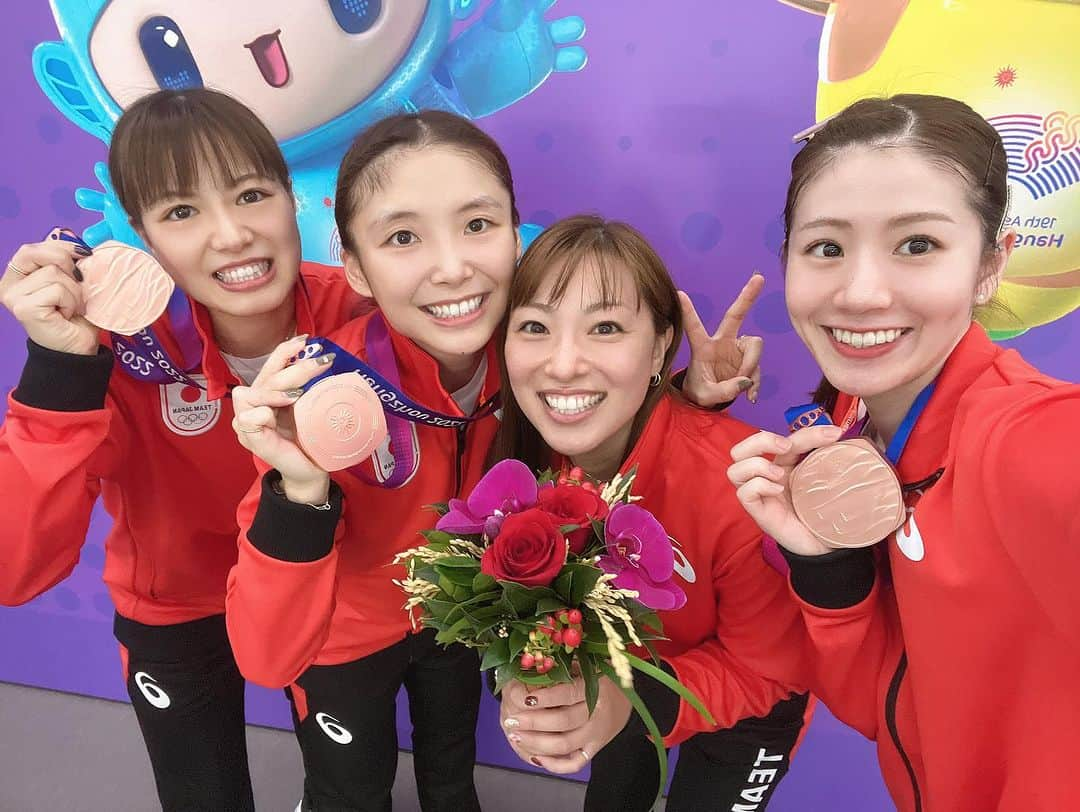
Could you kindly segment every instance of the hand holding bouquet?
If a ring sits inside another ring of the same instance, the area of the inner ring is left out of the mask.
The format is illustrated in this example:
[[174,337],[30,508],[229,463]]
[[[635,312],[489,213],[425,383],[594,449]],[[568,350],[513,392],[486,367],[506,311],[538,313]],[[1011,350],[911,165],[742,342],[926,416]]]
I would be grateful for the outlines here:
[[661,733],[632,686],[635,668],[665,684],[711,721],[700,701],[664,671],[627,650],[629,645],[649,651],[657,659],[650,642],[662,638],[662,626],[655,610],[674,610],[686,603],[685,593],[672,581],[674,558],[668,534],[652,514],[634,503],[631,493],[635,472],[617,476],[600,491],[578,468],[556,478],[549,471],[538,478],[521,461],[505,460],[492,467],[466,499],[435,506],[440,516],[434,530],[423,532],[428,544],[403,552],[394,560],[406,564],[407,576],[400,584],[408,596],[406,609],[418,609],[423,626],[437,630],[436,640],[446,645],[457,642],[483,651],[482,668],[495,670],[497,691],[513,679],[538,688],[571,681],[576,672],[583,678],[589,712],[595,708],[601,674],[609,677],[623,690],[651,734],[661,763],[661,789],[666,783],[666,760]]

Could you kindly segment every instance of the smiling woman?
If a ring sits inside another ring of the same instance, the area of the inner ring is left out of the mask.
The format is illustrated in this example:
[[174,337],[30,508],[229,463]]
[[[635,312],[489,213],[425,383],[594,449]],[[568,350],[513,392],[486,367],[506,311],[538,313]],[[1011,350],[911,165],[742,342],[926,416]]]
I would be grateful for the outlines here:
[[[693,409],[670,388],[671,364],[682,338],[682,316],[676,289],[661,259],[637,231],[625,224],[580,215],[554,224],[532,243],[512,281],[503,357],[504,415],[492,457],[523,459],[532,469],[561,468],[563,476],[600,483],[637,471],[632,497],[664,525],[658,535],[625,532],[611,548],[613,568],[659,611],[666,639],[656,644],[666,671],[703,700],[715,724],[648,677],[636,676],[634,684],[670,746],[682,744],[666,808],[672,811],[739,808],[748,798],[740,795],[765,757],[770,766],[769,780],[753,791],[761,810],[786,770],[807,709],[801,660],[803,636],[782,578],[762,559],[760,534],[738,506],[734,490],[724,475],[732,446],[752,430],[729,416]],[[502,726],[519,757],[557,773],[574,773],[593,761],[585,809],[618,812],[649,809],[659,773],[652,745],[618,688],[604,678],[594,712],[589,715],[580,678],[575,684],[530,691],[514,680],[502,691]],[[677,587],[669,591],[636,576],[647,569],[645,542],[663,543],[679,565],[659,574]],[[685,592],[685,603],[671,599],[671,591]]]
[[[1076,618],[1080,616],[1072,574],[1080,564],[1080,532],[1075,509],[1080,491],[1074,463],[1080,453],[1080,387],[1044,376],[1015,353],[993,345],[973,317],[991,303],[1015,243],[1015,233],[1002,229],[1008,196],[1006,152],[994,128],[965,104],[949,98],[908,94],[857,102],[820,127],[793,161],[785,215],[786,297],[791,321],[825,374],[817,396],[834,422],[877,446],[869,468],[882,473],[884,454],[903,483],[904,512],[889,497],[878,506],[896,530],[871,548],[838,550],[798,516],[795,465],[806,452],[839,439],[838,426],[804,427],[787,439],[763,432],[736,445],[729,475],[747,512],[782,546],[818,662],[814,688],[840,719],[876,740],[884,778],[898,808],[903,812],[1073,807],[1078,793],[1071,739],[1080,714],[1077,696],[1057,689],[1062,676],[1080,674]],[[822,477],[838,501],[875,489],[868,477],[841,470]],[[1027,777],[1036,772],[1062,776],[1033,793]],[[996,733],[983,735],[985,714],[992,711]]]
[[[301,263],[294,205],[284,160],[271,134],[244,105],[215,91],[196,89],[153,93],[136,103],[119,120],[109,155],[111,179],[136,229],[178,287],[165,315],[132,340],[98,330],[87,321],[88,301],[109,287],[108,274],[120,270],[108,260],[114,244],[95,252],[59,228],[47,240],[19,247],[0,283],[0,298],[28,333],[28,359],[0,432],[0,475],[5,531],[0,542],[0,604],[25,603],[67,576],[78,562],[92,510],[99,496],[114,520],[106,545],[105,576],[116,611],[115,624],[128,691],[147,747],[163,810],[253,809],[244,733],[244,685],[227,638],[223,614],[227,573],[236,559],[236,504],[252,478],[250,455],[234,440],[230,388],[254,377],[268,352],[293,331],[326,333],[348,318],[358,303],[339,270]],[[195,503],[177,482],[203,483]],[[84,276],[76,265],[85,258],[92,260]],[[278,393],[282,402],[294,402],[295,395]]]

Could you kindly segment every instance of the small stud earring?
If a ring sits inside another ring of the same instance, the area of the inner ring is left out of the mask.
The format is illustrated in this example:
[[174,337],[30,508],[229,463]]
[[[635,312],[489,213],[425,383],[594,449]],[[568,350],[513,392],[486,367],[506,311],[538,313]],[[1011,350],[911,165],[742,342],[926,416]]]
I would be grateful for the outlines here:
[[660,373],[654,373],[650,378],[649,386],[654,388],[660,385],[662,378]]

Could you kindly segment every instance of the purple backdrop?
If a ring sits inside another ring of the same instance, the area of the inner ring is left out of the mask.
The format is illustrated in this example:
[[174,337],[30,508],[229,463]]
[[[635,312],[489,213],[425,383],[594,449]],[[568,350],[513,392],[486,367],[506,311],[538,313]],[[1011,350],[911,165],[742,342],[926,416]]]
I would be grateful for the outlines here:
[[[582,73],[556,75],[530,96],[480,123],[496,137],[511,157],[523,219],[543,224],[584,209],[627,220],[647,233],[707,322],[713,324],[753,269],[762,270],[769,282],[747,328],[768,339],[761,399],[757,407],[741,402],[733,411],[750,422],[778,430],[783,407],[802,400],[817,378],[808,354],[792,331],[785,311],[777,256],[782,234],[780,216],[794,133],[813,122],[819,18],[799,13],[772,0],[746,3],[685,0],[676,4],[561,1],[558,14],[579,14],[587,20],[589,64]],[[42,0],[7,11],[0,35],[0,72],[5,78],[5,112],[0,127],[4,152],[0,181],[0,254],[7,258],[20,242],[40,238],[53,224],[86,227],[93,219],[73,203],[74,188],[92,184],[91,163],[104,157],[104,146],[66,121],[47,101],[32,79],[29,54],[38,42],[58,38],[48,5]],[[108,516],[97,513],[76,572],[62,584],[23,607],[0,610],[0,679],[114,699],[126,699],[111,629],[112,604],[100,580]],[[772,807],[777,810],[889,809],[872,746],[821,709]],[[1053,375],[1069,377],[1080,342],[1072,316],[1013,341],[1027,357]],[[22,331],[4,310],[0,316],[0,340],[9,351],[0,357],[0,384],[6,392],[15,382],[25,356]],[[497,728],[495,704],[486,702],[481,721],[480,760],[520,768]],[[287,708],[280,694],[251,687],[247,709],[252,722],[289,727]]]

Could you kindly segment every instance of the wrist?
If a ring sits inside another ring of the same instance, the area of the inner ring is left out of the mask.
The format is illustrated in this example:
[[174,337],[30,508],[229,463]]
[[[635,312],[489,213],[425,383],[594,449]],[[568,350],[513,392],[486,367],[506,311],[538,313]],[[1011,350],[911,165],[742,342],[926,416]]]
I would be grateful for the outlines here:
[[329,489],[329,477],[325,476],[319,480],[309,481],[292,479],[283,476],[280,480],[276,480],[271,483],[273,490],[286,498],[290,502],[309,505],[321,508],[328,503]]

